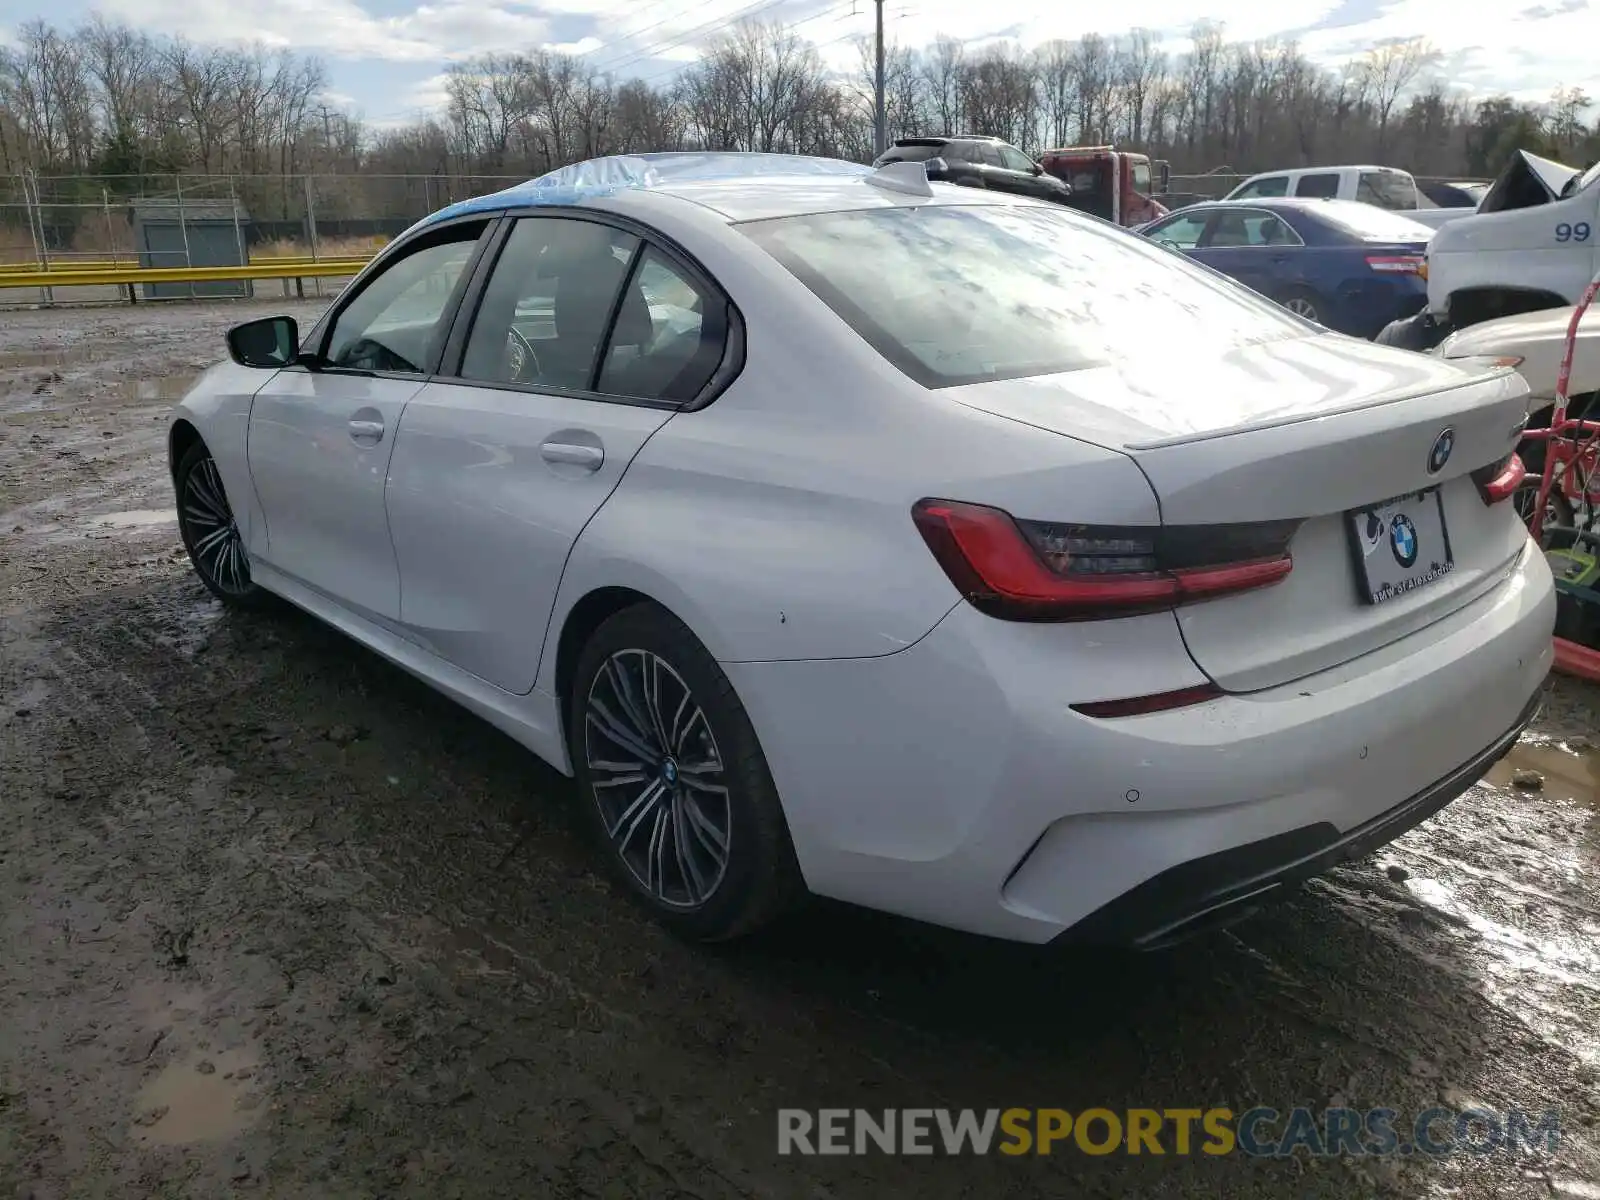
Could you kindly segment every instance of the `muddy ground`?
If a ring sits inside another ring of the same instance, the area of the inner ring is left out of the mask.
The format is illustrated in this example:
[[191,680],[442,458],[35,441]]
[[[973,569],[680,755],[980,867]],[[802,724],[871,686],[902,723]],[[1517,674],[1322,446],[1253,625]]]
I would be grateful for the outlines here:
[[[713,951],[675,943],[597,875],[562,780],[512,743],[364,650],[293,611],[246,617],[222,612],[190,574],[172,522],[162,443],[167,399],[220,350],[220,332],[250,307],[219,304],[0,314],[0,1198],[121,1197],[856,1197],[1456,1195],[1600,1198],[1600,768],[1587,749],[1600,693],[1564,682],[1509,767],[1399,843],[1242,926],[1154,957],[1066,953],[975,941],[837,907],[821,907],[753,944]],[[1386,1106],[1411,1116],[1434,1104],[1561,1111],[1562,1141],[1556,1155],[1264,1162],[1239,1156],[908,1159],[777,1157],[779,1107]],[[1505,787],[1514,767],[1542,773],[1542,791]]]

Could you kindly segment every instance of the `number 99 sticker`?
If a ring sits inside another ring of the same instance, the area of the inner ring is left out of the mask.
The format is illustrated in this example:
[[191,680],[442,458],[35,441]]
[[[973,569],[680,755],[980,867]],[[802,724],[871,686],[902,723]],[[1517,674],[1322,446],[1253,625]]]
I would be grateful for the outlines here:
[[1578,242],[1587,242],[1591,236],[1591,225],[1587,222],[1565,223],[1556,224],[1554,233],[1557,243]]

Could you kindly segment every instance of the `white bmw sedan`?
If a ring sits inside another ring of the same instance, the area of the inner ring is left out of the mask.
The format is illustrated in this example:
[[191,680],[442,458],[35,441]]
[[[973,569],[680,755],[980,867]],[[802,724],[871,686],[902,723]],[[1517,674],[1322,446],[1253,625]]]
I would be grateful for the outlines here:
[[876,172],[824,160],[696,154],[602,163],[569,187],[543,180],[442,211],[396,240],[305,333],[286,317],[247,323],[173,415],[169,453],[185,542],[202,582],[229,604],[283,596],[483,715],[575,780],[607,860],[629,890],[680,933],[713,940],[751,930],[811,892],[1006,939],[1091,939],[1151,947],[1233,919],[1308,876],[1385,843],[1469,789],[1529,722],[1551,661],[1553,583],[1510,504],[1527,388],[1511,369],[1412,354],[1334,335],[1142,238],[1051,204],[928,182],[903,163]]

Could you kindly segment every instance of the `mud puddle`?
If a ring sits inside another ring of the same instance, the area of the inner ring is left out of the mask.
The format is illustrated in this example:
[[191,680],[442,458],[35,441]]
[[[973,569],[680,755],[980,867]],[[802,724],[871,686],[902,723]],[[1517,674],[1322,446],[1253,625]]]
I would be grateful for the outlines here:
[[120,381],[115,387],[115,394],[120,400],[146,402],[175,401],[183,398],[192,387],[199,373],[191,371],[162,377],[127,380]]
[[53,349],[32,351],[12,351],[0,352],[0,370],[9,370],[64,366],[70,361],[67,350]]
[[261,1115],[259,1098],[250,1091],[249,1084],[260,1062],[250,1049],[241,1048],[175,1061],[143,1088],[136,1103],[134,1126],[142,1128],[138,1138],[167,1146],[222,1141],[238,1137],[253,1126]]
[[178,524],[175,510],[147,509],[107,514],[87,519],[90,524],[119,529],[129,529]]
[[1600,753],[1586,739],[1577,739],[1577,749],[1563,742],[1547,740],[1524,740],[1493,768],[1487,777],[1487,782],[1502,787],[1513,787],[1530,795],[1600,808]]

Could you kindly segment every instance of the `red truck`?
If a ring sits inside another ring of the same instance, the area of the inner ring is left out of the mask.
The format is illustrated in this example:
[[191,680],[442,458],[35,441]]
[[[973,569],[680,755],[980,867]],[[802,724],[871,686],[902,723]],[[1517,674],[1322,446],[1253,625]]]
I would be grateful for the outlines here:
[[1167,189],[1170,169],[1166,161],[1158,161],[1154,166],[1146,154],[1118,150],[1112,145],[1067,147],[1046,150],[1039,160],[1045,172],[1067,183],[1072,189],[1071,206],[1126,227],[1138,226],[1166,215],[1169,210],[1154,198],[1158,181],[1163,194]]

